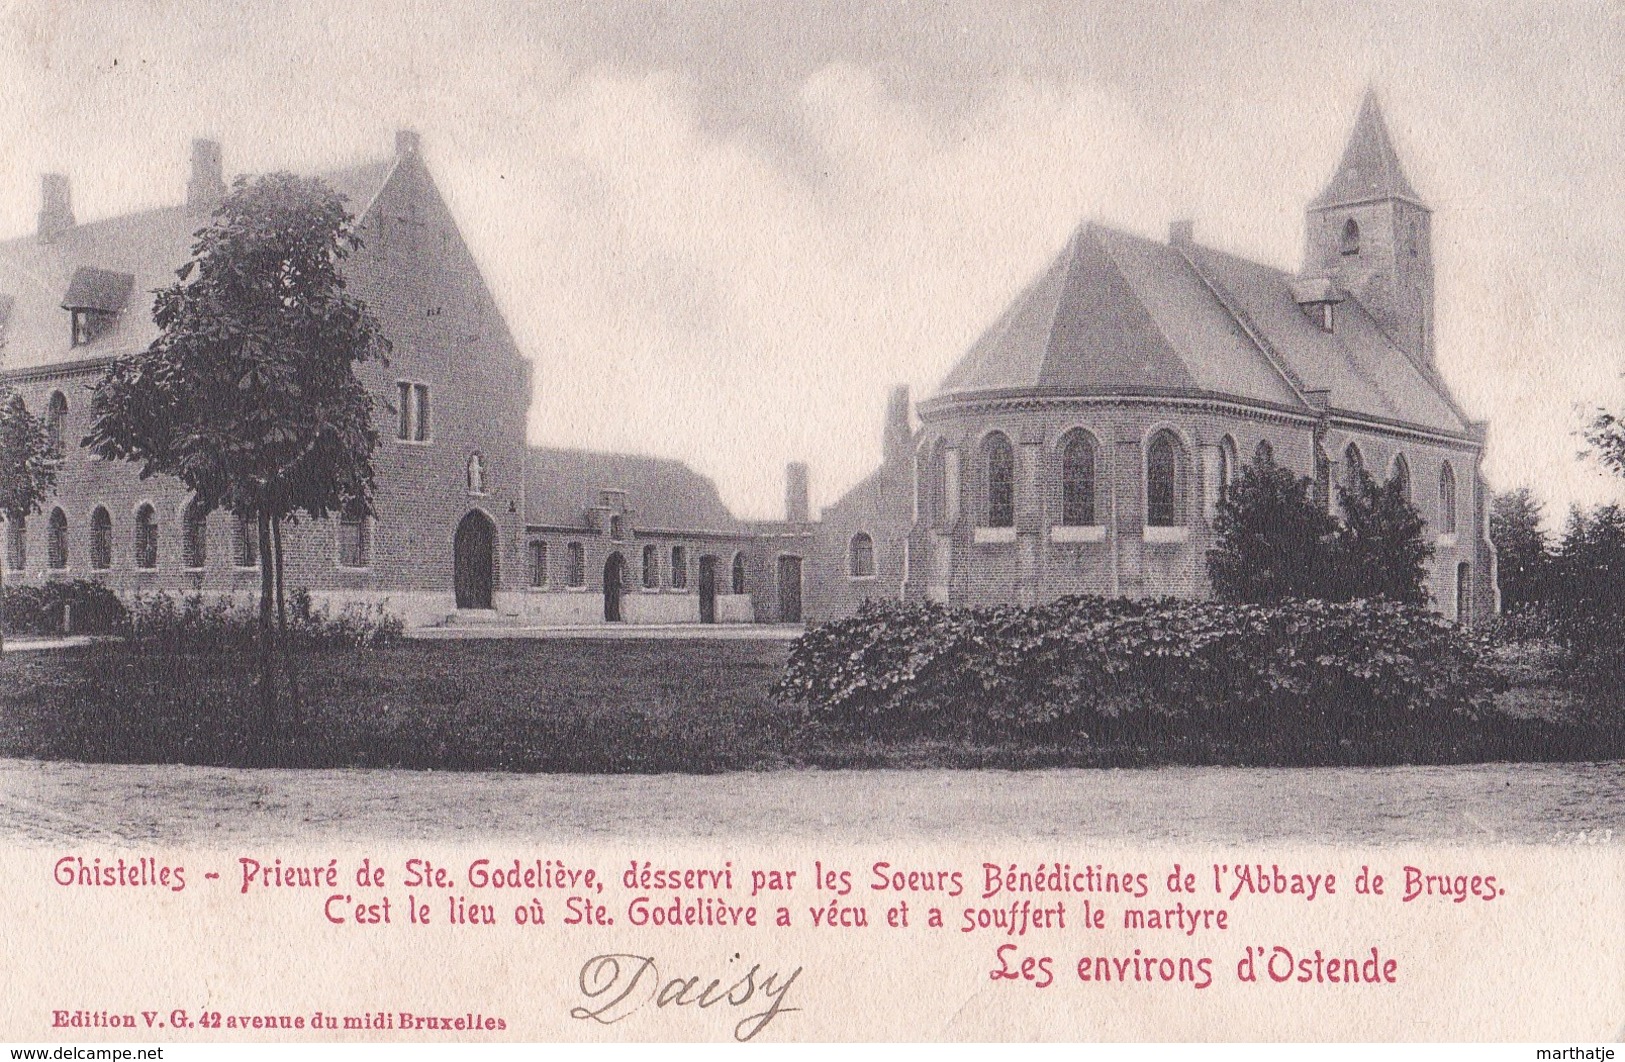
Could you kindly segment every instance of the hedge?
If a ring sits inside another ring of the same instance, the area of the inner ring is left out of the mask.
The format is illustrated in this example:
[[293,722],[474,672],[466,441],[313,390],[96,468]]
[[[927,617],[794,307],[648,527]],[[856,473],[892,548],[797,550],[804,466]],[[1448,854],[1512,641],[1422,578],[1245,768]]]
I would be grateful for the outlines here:
[[[63,580],[32,586],[8,586],[4,588],[5,633],[10,634],[61,635],[66,634],[122,635],[138,646],[155,649],[194,650],[242,647],[254,643],[257,628],[256,597],[252,599],[162,592],[134,594],[126,605],[115,592],[97,581]],[[394,643],[403,635],[403,623],[378,605],[347,605],[336,613],[314,604],[309,591],[297,587],[287,598],[289,641],[300,648],[366,647]]]
[[1440,731],[1486,708],[1496,683],[1482,640],[1465,629],[1417,606],[1378,601],[1292,601],[1266,606],[1184,601],[1068,597],[1044,606],[955,609],[932,604],[866,603],[856,616],[812,628],[793,646],[775,696],[802,705],[809,721],[881,735],[946,731],[985,735],[1027,733],[1091,740],[1156,740],[1167,735],[1204,733],[1231,739],[1338,741],[1346,738]]
[[[128,635],[137,644],[176,650],[215,650],[248,647],[256,642],[258,617],[257,596],[243,601],[231,596],[206,598],[197,594],[181,596],[159,593],[151,595],[138,594],[130,601]],[[380,605],[347,604],[335,615],[325,606],[315,606],[308,590],[299,587],[287,595],[288,642],[294,647],[310,649],[381,646],[397,642],[403,634],[403,623]]]
[[102,583],[86,580],[48,581],[37,586],[17,585],[4,587],[4,632],[9,635],[107,634],[120,632],[125,628],[127,613],[118,596]]

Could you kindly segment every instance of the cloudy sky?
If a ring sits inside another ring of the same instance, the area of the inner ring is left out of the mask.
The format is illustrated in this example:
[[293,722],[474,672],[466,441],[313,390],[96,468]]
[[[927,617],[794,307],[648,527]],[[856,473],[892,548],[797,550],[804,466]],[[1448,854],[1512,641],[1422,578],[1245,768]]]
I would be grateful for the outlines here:
[[1194,217],[1200,241],[1291,269],[1302,254],[1302,208],[1331,174],[1366,85],[1376,85],[1413,182],[1435,210],[1439,365],[1469,413],[1490,420],[1492,486],[1531,485],[1554,506],[1621,495],[1620,485],[1576,459],[1583,411],[1602,402],[1625,407],[1625,7],[1610,1],[1527,4],[1123,2],[505,3],[0,2],[0,237],[32,231],[40,171],[68,171],[81,220],[180,199],[193,135],[222,140],[229,172],[323,168],[387,153],[396,127],[412,126],[536,373],[533,441],[680,456],[711,476],[742,516],[777,513],[785,460],[812,462],[815,503],[829,503],[877,462],[886,390],[900,382],[926,398],[969,343],[1085,218],[1161,238],[1171,217]]

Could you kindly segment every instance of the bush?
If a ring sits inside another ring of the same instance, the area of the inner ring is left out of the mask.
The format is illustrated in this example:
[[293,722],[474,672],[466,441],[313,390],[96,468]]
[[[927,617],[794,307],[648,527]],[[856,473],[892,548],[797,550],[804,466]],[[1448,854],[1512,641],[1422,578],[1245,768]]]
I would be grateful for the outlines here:
[[[231,596],[207,598],[200,594],[176,596],[160,593],[133,597],[129,610],[128,632],[133,642],[150,647],[177,650],[211,650],[248,647],[256,642],[258,617],[255,600],[239,603]],[[301,650],[349,647],[378,647],[399,642],[404,630],[401,620],[387,612],[382,605],[348,605],[332,616],[326,606],[314,607],[310,592],[300,587],[288,595],[288,637],[290,645]]]
[[4,632],[9,635],[111,634],[124,631],[128,615],[118,596],[102,583],[85,580],[47,582],[37,586],[16,585],[4,587]]
[[774,695],[803,705],[808,720],[875,733],[919,733],[942,729],[996,736],[1023,733],[1104,741],[1159,742],[1198,734],[1261,745],[1356,741],[1383,736],[1402,745],[1472,716],[1487,704],[1495,682],[1480,637],[1417,606],[1391,602],[1290,601],[1268,606],[1166,600],[1150,601],[1073,597],[1036,608],[951,609],[929,604],[867,603],[855,617],[813,628],[795,644]]

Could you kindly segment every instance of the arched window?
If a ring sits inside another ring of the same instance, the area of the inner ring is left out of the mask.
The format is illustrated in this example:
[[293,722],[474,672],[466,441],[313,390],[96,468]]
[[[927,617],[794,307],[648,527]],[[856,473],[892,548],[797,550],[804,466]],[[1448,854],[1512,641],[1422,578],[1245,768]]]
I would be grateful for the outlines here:
[[654,545],[644,545],[642,553],[642,584],[645,589],[657,589],[659,585],[659,549]]
[[929,519],[933,527],[940,527],[946,525],[948,519],[947,448],[946,440],[939,438],[933,446],[929,464]]
[[1411,477],[1408,462],[1402,453],[1395,456],[1389,481],[1397,485],[1401,494],[1407,501],[1411,501]]
[[109,511],[104,507],[98,506],[92,513],[90,525],[90,567],[94,570],[106,570],[112,567],[112,525]]
[[529,571],[529,585],[533,588],[542,588],[546,586],[548,581],[548,555],[547,542],[538,539],[529,541],[528,549]]
[[1222,504],[1229,499],[1231,486],[1236,472],[1237,459],[1235,441],[1227,434],[1221,439],[1217,449],[1217,461],[1215,495],[1217,502]]
[[1273,449],[1268,440],[1260,440],[1255,449],[1254,458],[1254,466],[1261,468],[1275,463]]
[[60,454],[64,449],[64,437],[68,406],[67,399],[61,391],[54,391],[48,401],[45,425],[51,446]]
[[1316,499],[1322,508],[1329,508],[1331,500],[1331,462],[1324,448],[1317,439],[1314,446],[1315,478]]
[[1096,501],[1096,447],[1087,432],[1075,431],[1069,434],[1062,448],[1061,463],[1062,524],[1072,526],[1092,526],[1097,524]]
[[1457,487],[1455,475],[1451,465],[1447,460],[1441,467],[1439,479],[1439,520],[1441,532],[1445,534],[1455,534],[1457,530]]
[[26,517],[22,514],[13,514],[6,517],[6,557],[8,568],[12,571],[22,571],[26,566]]
[[1360,227],[1353,217],[1349,217],[1342,228],[1339,247],[1341,256],[1351,256],[1360,254],[1361,242]]
[[852,536],[849,543],[849,575],[853,578],[866,578],[875,576],[873,542],[869,533],[859,531]]
[[151,504],[143,504],[136,513],[134,532],[134,553],[135,565],[138,569],[149,570],[156,569],[158,565],[158,531],[155,510]]
[[747,561],[744,552],[735,553],[732,568],[732,593],[736,595],[744,595],[747,591]]
[[581,587],[585,585],[586,579],[585,553],[583,544],[577,542],[572,542],[567,545],[567,561],[568,565],[567,576],[568,585],[572,587]]
[[941,528],[947,524],[947,438],[939,438],[931,449],[931,525]]
[[48,564],[52,570],[65,570],[68,565],[68,522],[65,512],[59,507],[53,510],[48,521]]
[[234,547],[234,559],[236,566],[244,568],[258,567],[259,561],[259,545],[257,524],[242,513],[236,513],[234,517],[233,543]]
[[922,441],[915,455],[915,507],[918,521],[929,525],[934,523],[934,507],[932,495],[933,477],[933,461],[934,451],[928,441]]
[[1182,522],[1182,473],[1178,441],[1172,432],[1164,430],[1157,433],[1148,446],[1146,458],[1146,522],[1148,526],[1163,527],[1181,526]]
[[670,586],[675,589],[685,589],[688,581],[688,566],[686,548],[680,545],[675,545],[671,548],[670,575]]
[[1344,450],[1344,466],[1343,487],[1352,492],[1358,488],[1364,469],[1363,456],[1357,445],[1351,442]]
[[1014,486],[1014,450],[1008,438],[1000,432],[994,432],[988,436],[983,445],[983,461],[986,490],[985,526],[1001,528],[1014,526],[1015,491]]
[[349,568],[366,568],[370,566],[371,522],[361,500],[355,499],[347,503],[341,512],[339,524],[339,566]]
[[182,512],[182,554],[184,567],[195,570],[205,568],[207,560],[207,515],[202,506],[197,500],[193,499]]

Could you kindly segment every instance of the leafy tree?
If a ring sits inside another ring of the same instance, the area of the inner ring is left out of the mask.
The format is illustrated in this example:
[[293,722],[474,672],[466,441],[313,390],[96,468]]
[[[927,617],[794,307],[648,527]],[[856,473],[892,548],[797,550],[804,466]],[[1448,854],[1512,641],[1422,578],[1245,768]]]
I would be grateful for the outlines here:
[[[21,396],[0,385],[0,511],[8,521],[15,522],[39,511],[43,501],[54,488],[58,461],[60,457],[44,424],[29,412]],[[0,652],[3,652],[4,600],[3,571],[9,562],[0,557]]]
[[208,225],[196,234],[192,259],[178,270],[178,281],[157,293],[153,314],[161,333],[146,350],[115,360],[93,394],[94,427],[85,441],[101,457],[139,462],[142,476],[174,475],[193,491],[204,510],[225,509],[254,521],[262,560],[259,623],[262,694],[268,733],[273,726],[274,696],[271,668],[274,599],[286,625],[282,593],[282,525],[302,515],[319,519],[350,504],[369,511],[373,484],[371,454],[379,438],[371,423],[372,401],[353,371],[360,362],[387,357],[388,343],[365,304],[346,293],[339,263],[361,245],[343,198],[318,179],[277,172],[251,180],[239,177]]
[[1341,527],[1317,500],[1313,479],[1296,476],[1264,454],[1256,464],[1243,466],[1219,505],[1215,521],[1218,543],[1207,555],[1210,578],[1216,597],[1229,602],[1273,603],[1292,598],[1329,598],[1336,584],[1336,539]]
[[1553,555],[1542,610],[1551,631],[1567,649],[1564,676],[1611,699],[1618,699],[1620,678],[1625,674],[1625,507],[1615,503],[1586,509],[1572,508]]
[[1376,598],[1426,605],[1425,564],[1434,551],[1424,538],[1425,521],[1407,498],[1403,484],[1395,481],[1379,485],[1361,468],[1352,487],[1339,489],[1344,518],[1329,514],[1318,501],[1313,481],[1278,466],[1267,454],[1241,469],[1214,521],[1219,543],[1208,555],[1209,575],[1216,596],[1225,601],[1271,603],[1294,597],[1341,601]]
[[1589,511],[1576,507],[1571,509],[1552,561],[1552,590],[1549,601],[1554,610],[1583,619],[1595,618],[1625,612],[1625,508],[1616,503],[1595,506]]
[[1496,494],[1491,502],[1490,535],[1498,556],[1499,581],[1504,611],[1515,614],[1544,598],[1552,560],[1545,532],[1541,529],[1542,507],[1527,486]]
[[1379,485],[1364,468],[1357,468],[1353,485],[1338,488],[1343,510],[1343,526],[1337,538],[1338,586],[1335,599],[1379,598],[1425,606],[1429,600],[1425,584],[1425,565],[1435,550],[1424,538],[1425,521],[1407,497],[1405,486],[1397,477]]
[[1625,476],[1625,420],[1606,410],[1599,410],[1584,430],[1583,435],[1592,448],[1588,455],[1617,475]]

